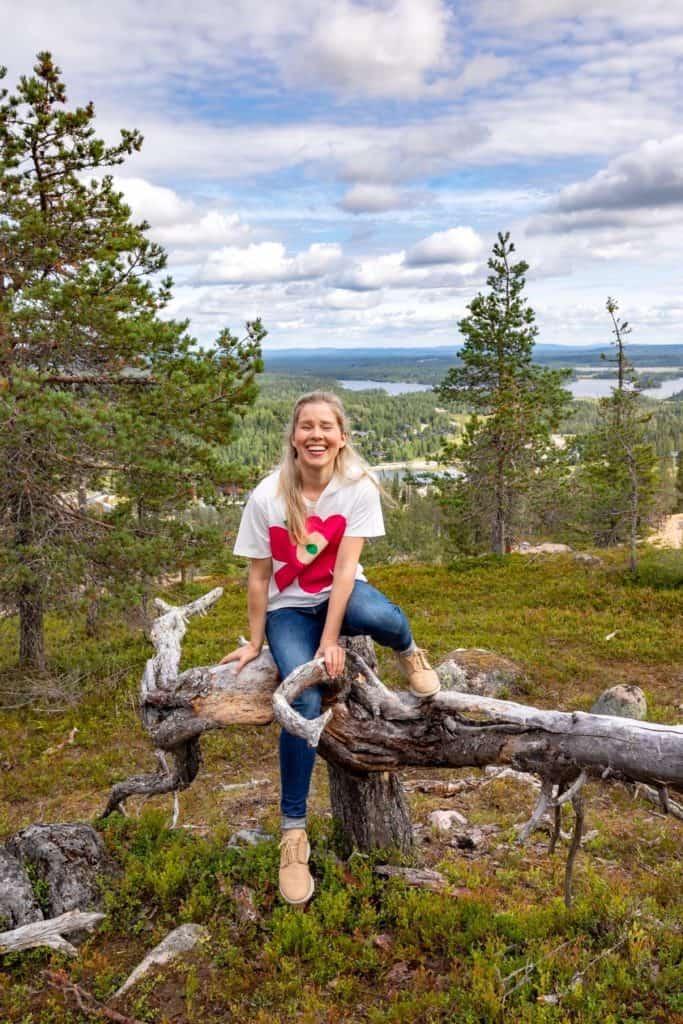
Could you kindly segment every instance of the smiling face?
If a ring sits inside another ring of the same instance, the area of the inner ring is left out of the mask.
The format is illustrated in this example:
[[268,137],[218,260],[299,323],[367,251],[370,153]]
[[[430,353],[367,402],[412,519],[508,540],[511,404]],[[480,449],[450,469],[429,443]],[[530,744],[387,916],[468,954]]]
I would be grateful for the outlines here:
[[310,402],[300,408],[292,438],[292,443],[301,467],[332,470],[338,452],[346,445],[346,437],[341,428],[334,410],[327,402]]

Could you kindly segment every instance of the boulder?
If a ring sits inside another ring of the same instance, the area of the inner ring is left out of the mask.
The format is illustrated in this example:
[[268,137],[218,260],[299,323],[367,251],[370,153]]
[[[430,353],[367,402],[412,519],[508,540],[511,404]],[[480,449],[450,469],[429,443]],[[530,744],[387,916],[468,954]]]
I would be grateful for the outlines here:
[[486,650],[473,648],[455,650],[449,653],[436,668],[443,688],[495,698],[508,699],[528,693],[528,681],[522,668],[510,659]]
[[0,848],[0,930],[8,930],[43,919],[43,914],[36,900],[29,877],[19,860],[4,848]]
[[604,566],[604,563],[602,559],[587,552],[575,552],[573,556],[573,560],[578,563],[588,566],[599,568]]
[[266,832],[259,827],[251,829],[243,828],[238,830],[229,837],[228,844],[229,847],[245,846],[255,846],[261,843],[269,841],[274,837],[271,834]]
[[533,554],[559,554],[570,553],[574,550],[568,545],[560,543],[546,542],[540,544],[534,545],[527,542],[521,542],[516,549],[517,553],[526,555]]
[[647,713],[647,705],[644,693],[638,686],[627,684],[619,684],[604,691],[595,702],[591,709],[591,713],[599,715],[613,716],[633,718],[639,720],[645,720]]
[[491,836],[496,834],[500,831],[500,827],[493,824],[469,827],[466,831],[456,831],[453,835],[450,845],[461,850],[476,850],[481,849],[487,845]]
[[444,833],[449,832],[455,826],[467,826],[467,820],[461,813],[456,810],[436,810],[429,814],[428,819],[431,826],[439,832]]
[[6,850],[24,865],[31,865],[36,876],[45,883],[48,904],[47,911],[50,917],[56,917],[70,910],[90,910],[99,909],[101,900],[96,877],[109,867],[103,840],[93,827],[84,823],[33,824],[9,839],[6,845]]

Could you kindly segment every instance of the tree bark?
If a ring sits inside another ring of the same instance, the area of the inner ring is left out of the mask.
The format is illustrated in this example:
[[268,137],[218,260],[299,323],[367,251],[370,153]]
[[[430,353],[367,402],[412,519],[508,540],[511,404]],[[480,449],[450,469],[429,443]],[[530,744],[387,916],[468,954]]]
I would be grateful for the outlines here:
[[630,485],[629,504],[629,569],[631,573],[635,574],[637,570],[637,538],[639,511],[639,493],[637,469],[634,453],[631,449],[627,449],[627,461]]
[[397,774],[389,771],[353,773],[338,765],[333,761],[328,761],[331,806],[333,817],[340,823],[343,834],[344,855],[348,856],[354,847],[364,851],[396,847],[403,852],[411,850],[413,839],[410,815],[403,789]]
[[19,662],[20,666],[37,670],[41,672],[46,669],[46,659],[44,642],[43,603],[40,595],[35,589],[25,585],[21,590],[18,604],[20,623],[20,641]]
[[[371,773],[350,771],[333,761],[327,760],[331,808],[333,816],[341,825],[345,855],[350,855],[354,845],[361,850],[397,848],[403,852],[408,852],[412,846],[413,838],[410,814],[404,790],[398,774],[394,772]],[[340,637],[340,644],[353,655],[359,655],[374,673],[377,669],[377,658],[371,637]]]

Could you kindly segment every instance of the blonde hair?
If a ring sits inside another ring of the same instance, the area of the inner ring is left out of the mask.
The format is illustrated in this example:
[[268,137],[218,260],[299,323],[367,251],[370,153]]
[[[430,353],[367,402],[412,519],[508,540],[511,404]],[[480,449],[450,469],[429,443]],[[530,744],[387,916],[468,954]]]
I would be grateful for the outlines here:
[[279,468],[278,494],[284,498],[287,529],[296,543],[305,543],[307,537],[306,528],[307,511],[302,494],[303,481],[295,450],[292,441],[301,410],[306,404],[325,403],[330,407],[344,436],[345,444],[336,454],[333,472],[344,480],[350,481],[368,476],[383,494],[382,489],[370,472],[369,467],[356,450],[349,439],[350,431],[348,420],[342,402],[335,393],[322,390],[316,390],[302,395],[296,400],[289,423],[285,431],[283,453]]

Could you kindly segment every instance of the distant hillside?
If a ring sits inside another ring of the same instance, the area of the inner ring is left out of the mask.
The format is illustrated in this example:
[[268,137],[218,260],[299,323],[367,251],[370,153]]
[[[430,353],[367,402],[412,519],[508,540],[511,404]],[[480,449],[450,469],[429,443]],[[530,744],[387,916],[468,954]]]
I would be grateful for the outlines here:
[[[455,354],[460,345],[425,348],[349,348],[288,349],[264,352],[267,373],[286,373],[295,375],[352,379],[401,380],[433,384],[439,382],[449,368],[458,362]],[[537,345],[534,354],[537,362],[547,366],[572,368],[600,364],[602,352],[609,358],[612,354],[611,346],[589,347],[550,345]],[[683,345],[635,345],[628,345],[629,357],[634,365],[666,368],[683,367]]]

